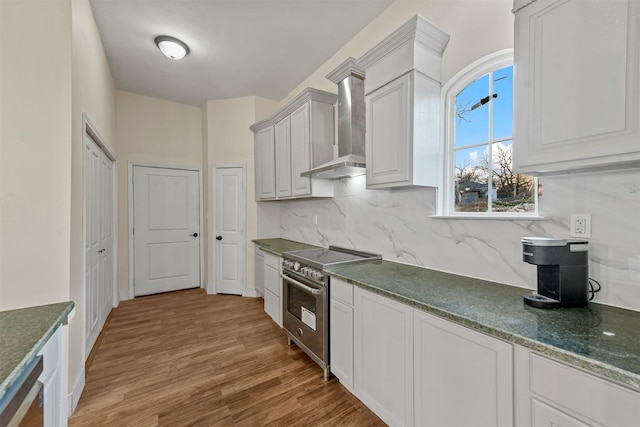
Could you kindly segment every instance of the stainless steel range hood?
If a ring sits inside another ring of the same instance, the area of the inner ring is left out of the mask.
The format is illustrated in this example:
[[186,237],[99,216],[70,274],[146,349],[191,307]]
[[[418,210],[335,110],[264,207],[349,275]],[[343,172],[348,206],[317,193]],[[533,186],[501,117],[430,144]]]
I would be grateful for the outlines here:
[[301,174],[301,176],[310,176],[314,178],[333,179],[362,175],[366,173],[365,154],[365,123],[364,70],[356,65],[354,58],[350,58],[325,77],[338,85],[338,158],[318,166]]

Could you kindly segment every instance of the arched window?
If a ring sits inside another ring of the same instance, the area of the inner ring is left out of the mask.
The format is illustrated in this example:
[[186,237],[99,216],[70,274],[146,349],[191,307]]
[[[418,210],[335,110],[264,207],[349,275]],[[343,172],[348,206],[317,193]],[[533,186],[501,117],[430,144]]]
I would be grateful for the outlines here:
[[442,89],[445,96],[445,173],[439,208],[440,215],[469,217],[493,216],[497,217],[530,216],[537,214],[537,183],[535,177],[514,173],[512,166],[513,118],[513,49],[507,49],[487,56],[473,63],[454,76]]

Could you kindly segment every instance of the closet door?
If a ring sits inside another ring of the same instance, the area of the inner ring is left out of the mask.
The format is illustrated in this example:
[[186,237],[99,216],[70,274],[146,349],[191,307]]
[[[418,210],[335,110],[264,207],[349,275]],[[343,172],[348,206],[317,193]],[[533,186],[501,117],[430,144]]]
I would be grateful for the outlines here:
[[88,356],[96,340],[113,305],[114,265],[114,217],[113,213],[114,205],[114,164],[104,153],[89,134],[85,134],[84,142],[83,177],[84,193],[85,277],[85,308],[84,312],[85,320],[84,332],[85,344],[85,358]]

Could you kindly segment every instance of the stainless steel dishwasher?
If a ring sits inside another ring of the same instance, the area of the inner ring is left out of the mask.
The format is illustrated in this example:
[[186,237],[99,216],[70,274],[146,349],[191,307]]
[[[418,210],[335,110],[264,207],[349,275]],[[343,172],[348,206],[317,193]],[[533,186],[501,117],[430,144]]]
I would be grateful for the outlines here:
[[43,385],[38,379],[43,370],[43,356],[37,356],[29,363],[24,372],[8,390],[0,403],[0,427],[40,427],[44,425],[44,414]]

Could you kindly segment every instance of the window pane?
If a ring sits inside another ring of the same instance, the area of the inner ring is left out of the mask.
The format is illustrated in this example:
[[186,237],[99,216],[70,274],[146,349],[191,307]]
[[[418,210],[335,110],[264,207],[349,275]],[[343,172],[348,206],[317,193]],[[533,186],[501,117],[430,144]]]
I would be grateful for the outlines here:
[[534,193],[535,183],[534,177],[514,173],[512,167],[512,141],[500,143],[494,143],[492,149],[492,181],[494,189],[491,193],[493,212],[535,212],[535,197]]
[[489,137],[488,133],[489,111],[487,100],[489,88],[489,75],[485,75],[469,85],[456,96],[456,127],[455,146],[460,147],[472,144],[488,141]]
[[487,191],[488,187],[487,178],[487,146],[483,146],[460,150],[455,152],[455,184],[454,188],[455,212],[486,212],[488,204],[487,201]]
[[509,66],[501,69],[494,72],[493,77],[493,93],[499,95],[492,100],[493,106],[493,140],[508,138],[512,137],[513,93],[513,67]]

